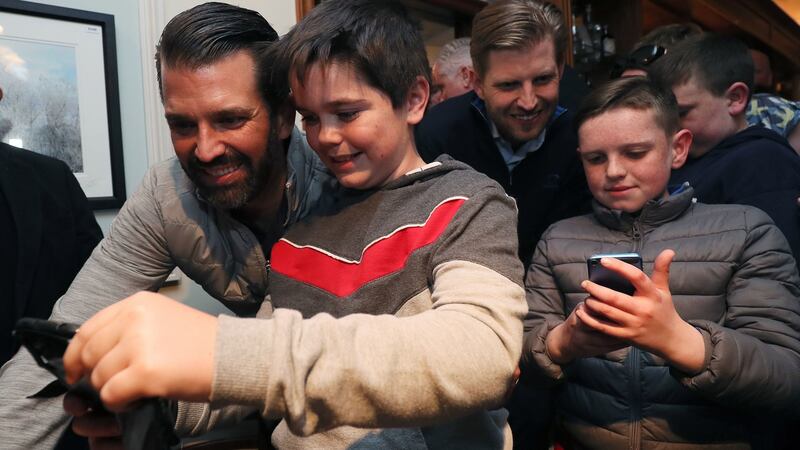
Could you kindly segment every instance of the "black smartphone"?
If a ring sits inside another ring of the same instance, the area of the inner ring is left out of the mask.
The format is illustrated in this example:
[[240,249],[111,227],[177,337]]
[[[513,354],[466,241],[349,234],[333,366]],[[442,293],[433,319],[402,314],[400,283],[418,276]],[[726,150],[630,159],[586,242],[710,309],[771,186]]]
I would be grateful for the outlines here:
[[589,280],[596,283],[622,293],[629,295],[633,295],[635,288],[629,281],[617,273],[601,265],[600,260],[603,258],[614,258],[634,266],[642,271],[642,257],[637,253],[618,253],[614,254],[599,254],[591,256],[587,261]]
[[63,362],[63,355],[71,339],[78,328],[78,325],[34,318],[22,318],[15,325],[14,334],[29,351],[39,366],[44,368],[54,375],[60,382],[65,390],[76,393],[89,402],[93,408],[101,407],[102,404],[96,391],[85,380],[71,385],[66,380]]
[[[14,334],[30,352],[38,364],[56,376],[66,391],[79,395],[88,402],[91,408],[98,411],[104,409],[98,393],[90,384],[86,378],[74,384],[67,384],[63,362],[63,355],[78,327],[78,325],[33,318],[22,318],[15,325]],[[127,450],[167,450],[180,443],[174,432],[169,405],[163,400],[152,398],[141,401],[132,410],[116,415],[121,425],[123,447]]]

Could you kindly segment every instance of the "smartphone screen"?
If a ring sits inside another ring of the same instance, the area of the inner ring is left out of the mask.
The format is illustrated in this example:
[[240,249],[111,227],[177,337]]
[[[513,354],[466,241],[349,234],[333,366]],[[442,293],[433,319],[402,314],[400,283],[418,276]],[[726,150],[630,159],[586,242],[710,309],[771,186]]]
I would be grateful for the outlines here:
[[600,262],[601,258],[614,258],[634,266],[642,271],[642,257],[637,253],[619,253],[615,254],[599,254],[591,256],[587,261],[589,280],[596,283],[616,291],[631,295],[635,292],[635,288],[627,279],[615,272],[602,266]]

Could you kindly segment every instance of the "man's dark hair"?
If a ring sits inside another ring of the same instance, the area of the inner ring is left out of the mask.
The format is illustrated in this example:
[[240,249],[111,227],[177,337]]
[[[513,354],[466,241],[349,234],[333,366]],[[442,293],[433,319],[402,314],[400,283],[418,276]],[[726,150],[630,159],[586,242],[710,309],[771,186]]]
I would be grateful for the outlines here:
[[669,137],[679,130],[679,112],[676,99],[671,90],[660,85],[645,77],[627,77],[609,81],[592,91],[582,102],[573,120],[576,131],[587,121],[612,110],[627,108],[639,110],[652,110],[657,124]]
[[214,63],[239,51],[249,51],[254,60],[259,89],[266,104],[274,111],[284,102],[288,93],[283,90],[284,85],[272,86],[267,75],[273,67],[266,51],[278,40],[278,34],[258,12],[224,3],[208,2],[182,12],[173,18],[165,27],[156,48],[155,59],[159,90],[163,101],[162,67],[197,69]]
[[286,35],[276,47],[276,58],[281,61],[270,84],[289,83],[285,73],[295,77],[302,84],[307,71],[317,62],[327,65],[335,62],[350,65],[365,83],[389,96],[393,108],[399,108],[405,101],[410,88],[420,75],[430,82],[430,70],[419,25],[400,2],[383,0],[340,0],[323,2],[315,8]]
[[676,44],[669,52],[651,65],[648,74],[657,82],[672,89],[693,79],[698,86],[718,97],[723,95],[731,85],[737,82],[745,83],[751,92],[754,76],[754,64],[746,46],[736,38],[709,33],[705,33]]

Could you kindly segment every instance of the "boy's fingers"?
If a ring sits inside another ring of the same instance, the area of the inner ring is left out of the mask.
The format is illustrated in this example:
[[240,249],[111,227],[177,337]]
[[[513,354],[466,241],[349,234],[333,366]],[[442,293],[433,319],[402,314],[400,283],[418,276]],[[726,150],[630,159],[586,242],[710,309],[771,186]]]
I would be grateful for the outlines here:
[[669,284],[669,274],[670,266],[675,255],[674,251],[670,249],[665,249],[657,257],[654,263],[654,268],[651,279],[657,288],[664,290],[668,290]]
[[635,308],[635,304],[631,301],[631,297],[626,294],[616,291],[588,280],[586,280],[581,283],[581,287],[597,300],[612,306],[613,307],[626,312],[632,313]]
[[586,309],[576,310],[576,314],[583,323],[588,327],[603,334],[618,337],[619,332],[617,327],[613,324],[595,317]]
[[115,304],[99,312],[80,327],[79,331],[73,336],[68,347],[63,356],[63,361],[68,382],[73,383],[80,379],[87,370],[84,364],[82,354],[87,343],[91,341],[95,333],[109,323],[117,319],[119,309],[115,307],[120,304]]
[[633,317],[631,314],[620,309],[612,306],[605,302],[599,301],[589,298],[584,303],[587,309],[592,312],[595,317],[600,316],[606,319],[610,322],[617,324],[621,326],[626,326]]
[[100,396],[103,403],[110,411],[117,412],[121,412],[127,410],[129,405],[138,399],[151,396],[146,391],[146,382],[140,374],[136,374],[133,369],[128,368],[115,374],[103,387],[100,392]]
[[658,295],[657,289],[650,278],[641,270],[634,266],[614,258],[602,258],[601,263],[603,266],[618,273],[632,283],[638,295],[642,295],[651,298]]

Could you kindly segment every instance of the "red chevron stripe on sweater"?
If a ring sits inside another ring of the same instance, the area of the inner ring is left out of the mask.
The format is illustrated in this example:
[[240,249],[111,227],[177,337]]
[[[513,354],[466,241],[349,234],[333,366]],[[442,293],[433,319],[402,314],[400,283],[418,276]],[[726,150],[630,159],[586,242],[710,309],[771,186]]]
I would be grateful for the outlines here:
[[273,246],[271,258],[271,267],[273,271],[293,279],[319,288],[339,297],[349,296],[367,283],[402,269],[413,252],[435,241],[447,227],[466,198],[460,197],[446,200],[438,205],[431,213],[424,224],[412,224],[399,228],[390,234],[368,244],[362,253],[360,261],[352,261],[332,254],[316,247],[296,245],[285,239],[281,239]]

